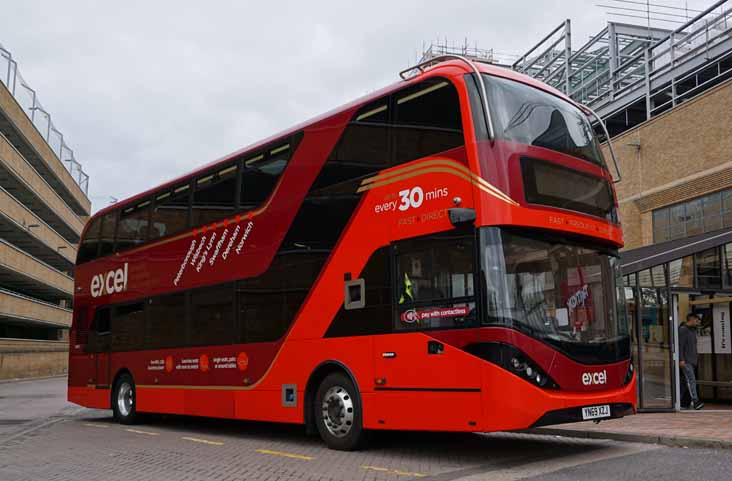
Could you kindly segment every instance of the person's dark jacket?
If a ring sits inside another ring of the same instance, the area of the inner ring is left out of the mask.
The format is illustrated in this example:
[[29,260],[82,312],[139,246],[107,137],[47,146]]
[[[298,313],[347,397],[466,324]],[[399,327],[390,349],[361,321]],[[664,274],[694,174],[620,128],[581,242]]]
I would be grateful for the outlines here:
[[698,356],[697,353],[697,339],[696,330],[690,328],[683,324],[679,329],[679,359],[695,366],[697,365]]

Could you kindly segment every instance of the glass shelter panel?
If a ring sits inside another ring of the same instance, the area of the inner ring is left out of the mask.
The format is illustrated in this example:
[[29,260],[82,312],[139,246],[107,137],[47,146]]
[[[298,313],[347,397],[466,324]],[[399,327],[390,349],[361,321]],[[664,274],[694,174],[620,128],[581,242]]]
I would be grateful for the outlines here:
[[669,317],[668,293],[667,289],[660,289],[641,287],[640,292],[640,318],[641,336],[640,340],[641,378],[641,408],[673,408],[672,385],[672,367],[670,326]]

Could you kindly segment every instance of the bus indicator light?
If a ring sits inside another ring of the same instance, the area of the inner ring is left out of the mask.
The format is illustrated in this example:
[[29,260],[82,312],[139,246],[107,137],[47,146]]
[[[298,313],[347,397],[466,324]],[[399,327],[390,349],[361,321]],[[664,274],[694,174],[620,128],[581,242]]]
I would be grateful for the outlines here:
[[244,352],[240,352],[237,357],[237,366],[240,371],[244,371],[248,368],[249,358],[248,360],[248,355]]
[[201,372],[205,372],[209,371],[209,360],[207,355],[206,354],[202,354],[199,359],[199,365]]

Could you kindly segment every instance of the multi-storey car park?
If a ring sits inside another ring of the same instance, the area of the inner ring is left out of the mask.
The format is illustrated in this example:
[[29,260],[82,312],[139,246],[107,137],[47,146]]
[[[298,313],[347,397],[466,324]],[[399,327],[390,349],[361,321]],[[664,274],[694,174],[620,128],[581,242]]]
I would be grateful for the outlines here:
[[90,213],[90,202],[87,196],[88,178],[40,102],[36,93],[21,75],[16,61],[9,50],[0,45],[0,358],[0,378],[28,377],[62,373],[66,371],[68,346],[68,329],[71,323],[71,308],[73,296],[73,274],[77,246],[84,224]]

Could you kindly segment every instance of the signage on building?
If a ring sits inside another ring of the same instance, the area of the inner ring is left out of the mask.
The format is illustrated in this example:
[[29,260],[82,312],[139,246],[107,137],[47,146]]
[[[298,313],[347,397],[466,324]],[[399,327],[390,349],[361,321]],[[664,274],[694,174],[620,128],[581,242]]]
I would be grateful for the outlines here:
[[727,353],[732,353],[732,346],[730,336],[730,303],[721,303],[713,305],[713,325],[714,351],[716,354]]

